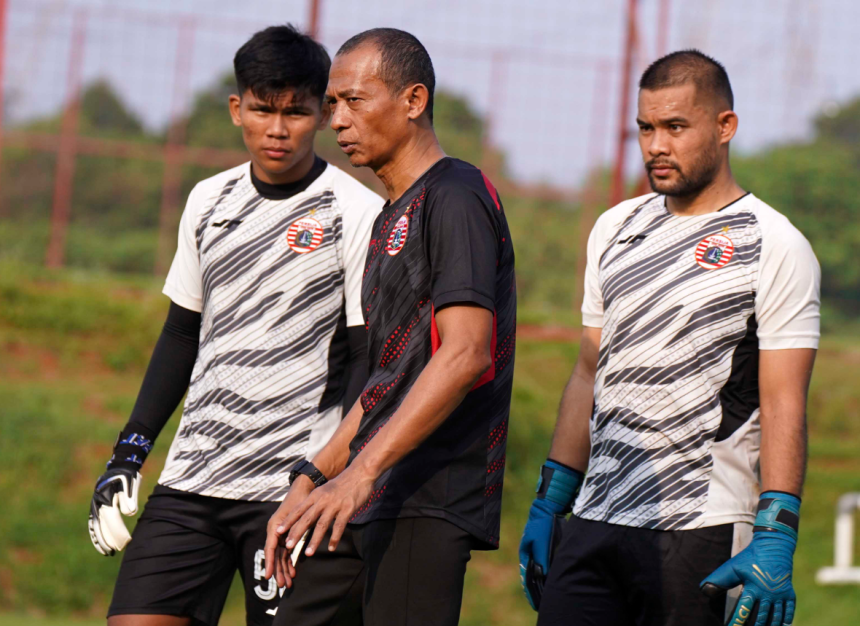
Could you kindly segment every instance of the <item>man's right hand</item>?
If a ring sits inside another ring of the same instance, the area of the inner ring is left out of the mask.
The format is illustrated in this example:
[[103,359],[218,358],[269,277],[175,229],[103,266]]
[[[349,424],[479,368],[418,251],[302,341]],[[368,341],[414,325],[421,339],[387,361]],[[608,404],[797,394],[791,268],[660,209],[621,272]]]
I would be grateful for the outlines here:
[[97,481],[92,499],[88,523],[90,538],[95,548],[104,556],[112,556],[123,549],[130,541],[131,537],[122,519],[122,515],[130,516],[136,514],[138,509],[138,495],[141,478],[141,474],[135,470],[123,467],[117,467],[106,471]]
[[534,610],[538,610],[544,582],[549,570],[552,534],[555,516],[568,512],[582,482],[584,474],[548,459],[546,463],[541,469],[541,475],[537,487],[537,495],[531,507],[519,550],[521,584],[528,601]]
[[270,579],[274,575],[279,588],[292,587],[292,580],[296,574],[294,565],[291,559],[291,550],[287,550],[284,544],[286,532],[279,533],[278,529],[293,509],[304,501],[314,489],[314,483],[306,475],[299,475],[292,484],[286,498],[270,519],[267,526],[267,538],[265,547],[266,579]]

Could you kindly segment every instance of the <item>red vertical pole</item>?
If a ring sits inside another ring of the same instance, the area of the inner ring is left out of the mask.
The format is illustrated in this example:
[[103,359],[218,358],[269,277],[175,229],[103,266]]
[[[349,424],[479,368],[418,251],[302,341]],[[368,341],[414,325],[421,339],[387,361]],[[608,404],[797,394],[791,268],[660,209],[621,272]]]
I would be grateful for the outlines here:
[[3,199],[2,172],[3,174],[2,161],[3,128],[4,108],[5,103],[3,85],[5,61],[5,40],[7,4],[7,0],[0,0],[0,216],[4,215],[3,204]]
[[61,267],[64,261],[66,238],[70,214],[76,155],[76,143],[80,109],[80,88],[82,60],[86,34],[86,13],[80,9],[75,12],[73,19],[71,45],[67,75],[67,101],[62,120],[57,156],[51,223],[50,237],[46,255],[46,265],[53,268]]
[[668,40],[671,0],[660,0],[658,12],[657,35],[657,58],[661,57],[667,54],[668,50]]
[[163,159],[164,167],[159,222],[159,234],[154,271],[156,275],[165,275],[169,266],[169,259],[176,236],[177,213],[181,200],[182,163],[184,159],[187,118],[183,116],[183,110],[189,85],[193,50],[195,25],[190,19],[183,19],[179,26],[170,119]]
[[491,58],[490,77],[488,100],[488,112],[486,116],[482,139],[482,145],[481,166],[491,175],[497,174],[500,164],[494,156],[492,149],[492,139],[499,122],[499,109],[505,100],[504,96],[507,76],[507,56],[505,51],[493,51]]
[[630,83],[632,68],[632,61],[635,38],[635,30],[636,0],[628,0],[625,44],[622,62],[620,93],[621,102],[619,114],[619,119],[615,161],[613,171],[610,204],[614,205],[622,201],[624,196],[624,168],[626,152],[626,144],[628,137],[628,118],[630,103]]
[[[577,254],[576,261],[576,277],[573,306],[575,314],[579,311],[584,295],[584,281],[587,259],[587,244],[590,233],[596,220],[596,206],[603,198],[599,198],[601,182],[600,170],[596,169],[590,172],[581,199]],[[600,61],[595,64],[595,80],[591,112],[589,119],[589,133],[587,146],[588,162],[595,165],[603,163],[604,147],[603,139],[606,134],[606,124],[599,124],[598,120],[606,120],[605,112],[610,70],[606,61]]]
[[314,40],[319,40],[320,26],[320,18],[321,0],[309,0],[309,34]]

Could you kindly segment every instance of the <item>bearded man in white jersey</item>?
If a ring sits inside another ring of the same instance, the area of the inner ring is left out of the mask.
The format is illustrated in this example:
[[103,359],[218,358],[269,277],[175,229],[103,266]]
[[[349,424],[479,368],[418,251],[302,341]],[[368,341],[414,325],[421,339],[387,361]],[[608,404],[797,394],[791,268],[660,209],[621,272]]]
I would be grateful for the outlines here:
[[[729,163],[729,144],[738,126],[729,79],[721,64],[694,49],[669,54],[653,63],[641,77],[638,107],[639,142],[653,193],[624,202],[601,215],[588,240],[581,353],[563,396],[548,461],[544,465],[520,549],[520,564],[526,596],[539,612],[538,625],[675,626],[741,625],[791,625],[796,601],[791,579],[806,455],[806,397],[819,337],[819,267],[807,240],[786,218],[734,182]],[[572,506],[573,515],[564,525],[560,521]]]
[[[119,436],[106,472],[97,481],[89,519],[91,541],[101,554],[112,555],[129,544],[120,569],[108,615],[109,626],[216,626],[236,570],[244,582],[247,625],[271,625],[279,600],[276,582],[265,578],[264,548],[267,522],[287,493],[290,472],[299,460],[317,453],[341,422],[343,404],[353,405],[367,380],[366,335],[360,300],[361,281],[372,225],[383,204],[381,198],[314,154],[314,136],[328,124],[330,107],[323,101],[331,62],[323,46],[288,25],[259,31],[239,50],[233,60],[239,94],[230,96],[229,107],[234,124],[241,128],[251,161],[201,182],[192,190],[180,224],[178,248],[163,291],[172,300],[164,328],[154,351],[130,420]],[[158,435],[188,389],[180,425],[164,469],[130,538],[120,515],[136,513],[141,467]]]

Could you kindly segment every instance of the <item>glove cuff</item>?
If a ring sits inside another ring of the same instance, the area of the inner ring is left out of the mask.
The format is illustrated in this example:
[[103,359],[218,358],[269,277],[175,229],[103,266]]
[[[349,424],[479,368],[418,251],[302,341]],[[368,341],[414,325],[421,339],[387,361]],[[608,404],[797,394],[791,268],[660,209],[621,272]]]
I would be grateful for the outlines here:
[[801,500],[797,496],[783,492],[775,491],[768,491],[761,494],[753,531],[758,532],[775,532],[787,535],[796,542],[799,524],[799,512]]
[[584,473],[549,459],[541,468],[541,474],[537,486],[537,499],[544,499],[560,506],[564,511],[569,510],[584,479]]
[[107,465],[107,469],[122,468],[139,471],[152,448],[155,437],[151,430],[135,422],[129,422],[119,434],[114,447],[113,454]]

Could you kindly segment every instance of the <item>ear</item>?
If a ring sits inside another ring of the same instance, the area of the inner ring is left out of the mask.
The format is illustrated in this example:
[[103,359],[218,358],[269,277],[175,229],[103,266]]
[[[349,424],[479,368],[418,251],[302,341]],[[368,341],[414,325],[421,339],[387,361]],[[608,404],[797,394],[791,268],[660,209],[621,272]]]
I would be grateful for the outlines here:
[[232,121],[235,126],[242,126],[241,117],[241,96],[234,94],[229,95],[228,104]]
[[426,110],[430,96],[429,91],[424,84],[418,83],[407,87],[405,91],[408,102],[408,108],[407,117],[411,120],[418,120]]
[[736,134],[739,120],[737,115],[734,111],[728,110],[719,113],[717,119],[719,136],[721,145],[728,144]]
[[322,116],[318,125],[317,130],[322,132],[327,127],[330,121],[331,117],[331,107],[329,103],[324,98],[321,108],[321,112]]

